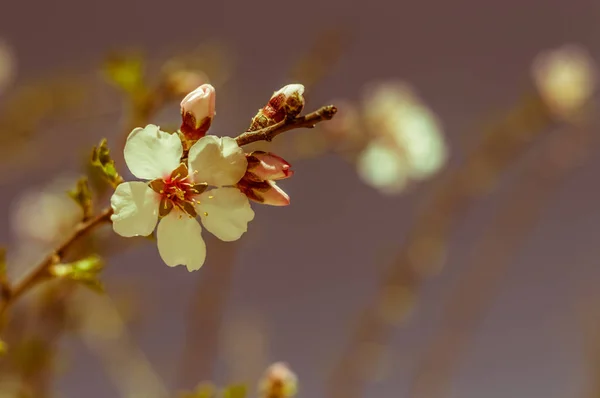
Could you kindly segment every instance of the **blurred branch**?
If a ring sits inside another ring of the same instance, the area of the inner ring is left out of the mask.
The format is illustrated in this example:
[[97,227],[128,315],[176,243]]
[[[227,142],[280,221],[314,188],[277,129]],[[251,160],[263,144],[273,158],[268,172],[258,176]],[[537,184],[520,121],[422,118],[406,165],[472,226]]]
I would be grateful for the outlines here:
[[179,386],[195,385],[199,380],[208,380],[212,378],[218,354],[220,335],[220,328],[223,310],[231,282],[237,251],[237,245],[215,239],[211,243],[212,250],[222,255],[215,261],[217,266],[208,268],[203,276],[199,279],[189,306],[186,327],[186,333],[183,354],[178,372]]
[[[424,278],[439,269],[445,250],[445,243],[453,226],[457,223],[472,202],[488,192],[502,174],[512,165],[515,160],[529,149],[535,138],[541,135],[552,121],[547,109],[537,95],[524,99],[502,122],[490,129],[462,166],[443,175],[431,199],[416,217],[415,223],[396,259],[383,278],[374,301],[367,306],[360,317],[348,344],[331,376],[329,396],[333,398],[353,398],[361,396],[366,372],[364,361],[365,351],[374,344],[385,345],[391,336],[394,326],[406,320],[408,314],[406,300],[412,303]],[[376,353],[369,358],[376,363],[380,354]]]
[[545,146],[539,159],[526,170],[512,190],[513,197],[497,214],[474,249],[469,262],[451,297],[446,303],[441,327],[436,329],[435,333],[428,345],[428,350],[418,367],[411,391],[410,396],[416,398],[432,398],[446,396],[452,375],[458,368],[460,359],[469,340],[473,335],[482,317],[498,292],[500,284],[527,237],[539,221],[552,194],[578,165],[582,159],[581,154],[585,148],[597,143],[597,139],[590,128],[569,128],[556,134]]
[[105,295],[88,294],[88,292],[82,290],[77,297],[77,314],[79,318],[79,334],[90,350],[99,357],[123,397],[163,398],[169,396],[167,390],[159,376],[152,368],[148,360],[140,350],[133,343],[127,333],[125,324],[113,302]]
[[113,212],[111,207],[105,209],[93,218],[79,224],[73,232],[59,245],[57,249],[44,258],[37,266],[35,266],[33,271],[20,282],[2,295],[5,297],[0,304],[0,316],[4,315],[7,309],[20,297],[41,281],[50,276],[48,271],[51,266],[60,262],[69,248],[82,237],[90,232],[100,225],[106,222],[110,222],[110,218]]
[[239,135],[236,139],[239,146],[247,145],[248,144],[259,141],[270,141],[278,135],[290,130],[300,128],[313,128],[317,123],[328,120],[331,120],[337,112],[337,108],[332,105],[328,105],[321,108],[314,112],[308,114],[304,116],[300,116],[292,119],[285,119],[275,124],[256,131],[246,132]]

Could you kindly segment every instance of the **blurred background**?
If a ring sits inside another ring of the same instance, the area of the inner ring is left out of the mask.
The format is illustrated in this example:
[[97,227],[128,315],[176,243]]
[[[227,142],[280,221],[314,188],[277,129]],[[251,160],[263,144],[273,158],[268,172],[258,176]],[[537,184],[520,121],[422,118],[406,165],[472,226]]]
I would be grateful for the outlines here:
[[[107,266],[102,275],[106,296],[72,285],[48,283],[26,297],[12,312],[0,387],[7,398],[26,391],[33,397],[173,397],[207,379],[219,385],[247,383],[252,394],[264,370],[273,362],[286,361],[299,378],[299,396],[449,398],[600,397],[599,227],[599,105],[595,90],[600,54],[600,3],[591,0],[453,1],[286,2],[174,1],[160,5],[132,0],[92,2],[65,0],[58,2],[6,2],[0,5],[0,172],[1,241],[6,243],[10,278],[20,279],[53,244],[60,231],[77,221],[77,208],[61,195],[83,174],[90,149],[105,137],[123,174],[129,177],[122,160],[122,141],[133,126],[152,122],[173,130],[179,127],[179,100],[199,82],[211,82],[217,89],[217,112],[211,134],[237,136],[276,89],[293,82],[305,84],[306,112],[331,103],[340,109],[335,119],[312,130],[294,130],[259,148],[273,151],[292,163],[295,175],[280,184],[291,197],[291,206],[280,208],[255,205],[256,217],[241,241],[225,244],[207,235],[208,261],[198,273],[164,266],[153,241],[119,239],[106,227],[87,245],[104,257]],[[146,96],[137,96],[126,86],[143,72]],[[98,189],[97,209],[106,205],[109,194]]]

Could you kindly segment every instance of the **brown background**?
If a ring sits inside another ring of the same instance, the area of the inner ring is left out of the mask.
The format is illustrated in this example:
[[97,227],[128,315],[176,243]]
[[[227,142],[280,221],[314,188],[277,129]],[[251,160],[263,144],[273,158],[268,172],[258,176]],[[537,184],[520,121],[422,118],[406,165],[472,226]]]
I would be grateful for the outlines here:
[[[214,133],[232,135],[246,126],[239,121],[250,116],[272,91],[286,82],[285,72],[297,57],[328,26],[350,27],[356,40],[328,77],[309,92],[309,103],[316,106],[338,97],[358,98],[365,82],[398,77],[412,82],[441,119],[452,148],[459,145],[458,136],[476,136],[482,121],[510,105],[523,90],[531,88],[529,66],[537,52],[569,42],[582,43],[600,60],[600,3],[590,0],[452,1],[277,1],[184,1],[156,2],[125,0],[3,2],[0,6],[0,34],[14,46],[19,62],[19,80],[34,77],[59,66],[94,65],[108,50],[134,44],[153,54],[177,45],[216,38],[232,48],[238,61],[234,76],[218,99]],[[350,166],[333,156],[294,163],[297,174],[284,185],[294,203],[288,208],[259,208],[249,234],[243,238],[227,308],[225,326],[239,315],[260,313],[268,335],[268,361],[287,360],[298,373],[304,398],[323,396],[326,376],[348,335],[357,312],[372,295],[385,260],[403,240],[424,190],[418,188],[409,194],[386,198],[361,183]],[[582,332],[576,310],[583,296],[596,290],[600,191],[597,183],[600,158],[593,152],[586,164],[578,169],[549,202],[543,218],[515,259],[501,289],[473,338],[455,376],[450,397],[472,398],[541,397],[575,397],[586,380],[582,351]],[[176,362],[181,353],[187,304],[194,286],[212,264],[210,246],[206,268],[194,274],[164,266],[151,243],[113,259],[106,279],[132,281],[139,286],[151,309],[144,322],[133,330],[138,342],[170,387],[191,387],[176,385]],[[444,302],[456,282],[472,244],[489,221],[512,183],[509,178],[490,196],[473,207],[452,238],[444,273],[428,282],[409,326],[398,331],[389,350],[389,378],[370,384],[366,397],[405,397],[426,341],[440,323]],[[97,362],[76,340],[69,339],[65,346],[73,349],[70,372],[57,385],[69,397],[106,397],[115,394]],[[74,123],[68,131],[50,131],[69,139],[51,145],[91,145],[101,136],[114,134],[118,115],[106,115],[91,123]],[[76,166],[76,154],[48,160],[47,172],[28,172],[25,181],[42,181],[51,173]],[[14,179],[3,185],[0,201],[2,220],[7,220],[9,203],[18,196],[24,181]],[[226,379],[228,361],[224,354],[215,379]],[[9,240],[10,226],[3,221],[1,240]],[[453,153],[453,162],[460,160],[460,151]],[[265,363],[256,364],[256,375]]]

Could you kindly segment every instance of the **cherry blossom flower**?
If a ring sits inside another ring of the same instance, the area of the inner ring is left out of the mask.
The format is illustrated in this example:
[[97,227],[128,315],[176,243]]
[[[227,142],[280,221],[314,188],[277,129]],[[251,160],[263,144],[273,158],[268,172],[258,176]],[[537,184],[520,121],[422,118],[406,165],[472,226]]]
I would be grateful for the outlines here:
[[133,176],[150,182],[133,181],[120,184],[111,198],[113,230],[123,237],[146,236],[152,233],[156,227],[158,250],[164,262],[169,266],[186,265],[189,271],[197,270],[203,265],[206,255],[206,247],[201,235],[201,225],[196,219],[199,215],[203,226],[222,241],[235,241],[247,230],[247,225],[255,216],[246,196],[233,186],[245,175],[247,164],[245,154],[233,138],[208,135],[200,139],[190,148],[186,164],[181,162],[183,146],[179,136],[161,131],[158,126],[149,125],[144,128],[136,128],[130,133],[124,150],[125,160]]

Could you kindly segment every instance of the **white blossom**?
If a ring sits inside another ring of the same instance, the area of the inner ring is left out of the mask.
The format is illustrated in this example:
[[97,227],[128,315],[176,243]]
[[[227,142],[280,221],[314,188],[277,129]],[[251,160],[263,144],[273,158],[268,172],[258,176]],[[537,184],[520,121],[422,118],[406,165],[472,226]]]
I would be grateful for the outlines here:
[[198,140],[189,150],[187,165],[180,163],[184,148],[178,135],[164,132],[154,125],[149,125],[144,128],[135,128],[128,138],[124,153],[127,165],[133,175],[150,182],[133,181],[120,184],[111,198],[113,230],[124,237],[146,236],[152,233],[157,224],[157,243],[159,252],[164,262],[169,266],[186,265],[189,271],[197,270],[203,265],[206,255],[206,247],[201,234],[202,228],[196,218],[199,214],[203,226],[220,239],[226,241],[238,240],[247,229],[247,225],[255,216],[245,195],[233,187],[244,175],[247,165],[245,154],[233,138],[208,135]]
[[442,168],[447,158],[447,149],[438,118],[418,98],[409,86],[403,83],[390,83],[376,85],[367,95],[364,102],[364,120],[372,138],[358,156],[357,169],[362,180],[384,193],[397,193],[403,190],[410,181],[417,181],[429,178]]

